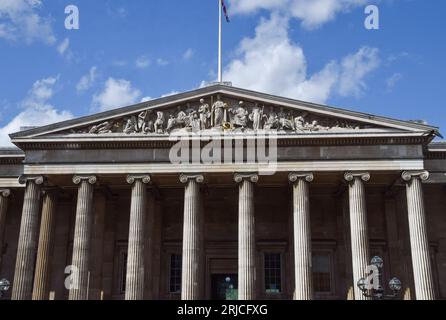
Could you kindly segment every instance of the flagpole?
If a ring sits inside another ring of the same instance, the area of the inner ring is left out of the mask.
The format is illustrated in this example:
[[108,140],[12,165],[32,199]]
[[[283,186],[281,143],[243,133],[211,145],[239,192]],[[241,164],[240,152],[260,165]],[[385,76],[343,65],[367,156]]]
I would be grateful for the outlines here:
[[221,83],[222,83],[223,79],[222,74],[222,4],[221,0],[218,0],[219,8],[219,36],[218,63],[218,82]]

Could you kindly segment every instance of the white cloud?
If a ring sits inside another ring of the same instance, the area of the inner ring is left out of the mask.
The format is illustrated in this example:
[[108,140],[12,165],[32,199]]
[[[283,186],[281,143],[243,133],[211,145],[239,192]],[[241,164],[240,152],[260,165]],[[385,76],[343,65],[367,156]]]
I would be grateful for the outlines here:
[[237,51],[237,57],[229,63],[224,72],[224,80],[233,82],[235,86],[313,102],[325,103],[333,94],[358,96],[365,87],[364,78],[379,66],[378,49],[363,47],[359,51],[344,58],[341,63],[334,61],[329,62],[322,70],[312,75],[307,75],[307,62],[302,48],[291,41],[288,34],[288,19],[274,12],[269,19],[262,19],[253,38],[246,38],[242,40]]
[[57,48],[59,54],[63,56],[67,51],[70,45],[70,41],[69,38],[65,38],[59,45]]
[[28,44],[36,41],[40,41],[52,45],[57,41],[52,28],[50,19],[39,15],[38,11],[42,4],[42,0],[0,0],[0,38],[13,41],[23,40]]
[[144,96],[146,97],[141,98],[140,102],[142,103],[145,102],[152,100],[153,100],[153,98],[149,96]]
[[140,69],[144,69],[150,66],[151,61],[150,60],[147,56],[139,56],[135,62],[136,67]]
[[378,67],[380,63],[378,48],[362,47],[357,53],[349,55],[342,60],[342,71],[340,76],[339,89],[338,91],[341,96],[348,96],[353,95],[358,97],[366,87],[364,80],[365,76]]
[[255,1],[249,0],[231,0],[231,12],[235,14],[250,14],[262,9],[269,10],[278,11],[291,17],[298,19],[302,22],[302,26],[308,29],[312,29],[317,28],[326,23],[335,19],[335,18],[338,13],[347,12],[355,7],[362,6],[372,1],[369,0],[259,0]]
[[53,97],[54,93],[54,87],[58,81],[58,77],[51,77],[39,80],[34,83],[31,89],[28,93],[26,98],[22,101],[22,106],[26,108],[35,108],[37,109],[45,105],[47,101]]
[[71,119],[73,116],[70,112],[65,110],[59,111],[48,102],[54,96],[54,87],[58,81],[58,77],[51,77],[39,80],[34,83],[26,98],[22,101],[20,105],[24,110],[14,117],[10,122],[0,129],[0,146],[12,146],[8,135],[20,131],[22,127],[31,127],[42,126]]
[[102,111],[106,111],[117,107],[121,107],[133,104],[137,102],[141,95],[141,92],[137,89],[133,88],[130,81],[125,80],[121,79],[115,79],[110,77],[106,82],[103,91],[93,97],[93,107]]
[[188,48],[184,53],[183,55],[183,59],[186,60],[190,60],[194,55],[194,50],[192,48]]
[[81,77],[81,78],[78,83],[77,82],[76,88],[78,92],[83,92],[91,88],[93,85],[97,77],[97,68],[98,67],[94,66],[90,68],[89,73]]
[[162,58],[158,58],[157,60],[157,64],[160,66],[165,66],[169,64],[170,63],[166,60]]
[[400,73],[394,73],[393,75],[386,79],[386,83],[387,89],[388,91],[392,91],[398,82],[402,80],[403,79],[403,75]]

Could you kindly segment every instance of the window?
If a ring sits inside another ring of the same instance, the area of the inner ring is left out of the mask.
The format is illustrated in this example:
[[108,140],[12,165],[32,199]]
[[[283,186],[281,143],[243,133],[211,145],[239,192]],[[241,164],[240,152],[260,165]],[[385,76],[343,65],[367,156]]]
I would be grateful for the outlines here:
[[264,258],[264,267],[265,283],[265,287],[266,293],[281,293],[282,289],[281,278],[281,253],[265,253]]
[[181,255],[176,254],[172,254],[171,256],[170,263],[170,286],[169,284],[170,289],[170,293],[177,293],[181,292],[181,283],[182,263],[182,259]]
[[313,283],[314,289],[316,293],[332,293],[333,290],[332,285],[332,278],[331,269],[332,271],[331,262],[331,253],[315,253],[312,260],[313,264],[312,269],[313,267]]

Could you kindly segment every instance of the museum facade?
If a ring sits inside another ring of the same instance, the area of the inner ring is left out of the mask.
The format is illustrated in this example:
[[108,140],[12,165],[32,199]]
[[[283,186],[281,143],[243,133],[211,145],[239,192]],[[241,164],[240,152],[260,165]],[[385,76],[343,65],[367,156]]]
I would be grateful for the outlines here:
[[385,261],[382,271],[383,287],[394,275],[402,281],[401,299],[446,299],[446,144],[432,141],[440,134],[438,128],[415,121],[402,121],[279,97],[237,88],[223,84],[215,85],[106,112],[37,128],[30,128],[10,136],[17,149],[0,149],[0,277],[11,281],[11,289],[4,297],[16,300],[215,299],[298,299],[366,299],[356,284],[363,277],[372,257],[379,256]]

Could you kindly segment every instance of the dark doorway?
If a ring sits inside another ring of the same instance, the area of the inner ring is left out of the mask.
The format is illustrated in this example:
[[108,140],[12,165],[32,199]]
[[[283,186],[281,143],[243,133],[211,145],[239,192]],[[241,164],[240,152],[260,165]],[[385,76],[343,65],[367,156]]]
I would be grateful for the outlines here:
[[238,276],[235,274],[213,274],[212,277],[212,295],[211,300],[238,300]]

